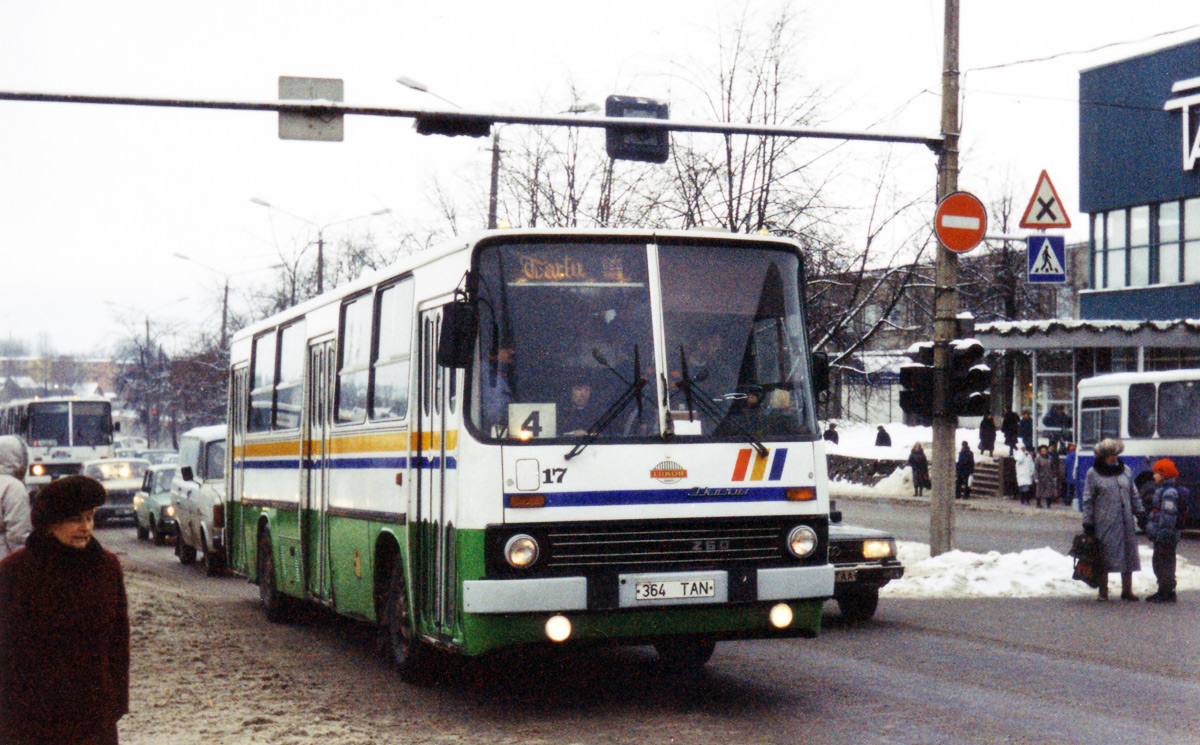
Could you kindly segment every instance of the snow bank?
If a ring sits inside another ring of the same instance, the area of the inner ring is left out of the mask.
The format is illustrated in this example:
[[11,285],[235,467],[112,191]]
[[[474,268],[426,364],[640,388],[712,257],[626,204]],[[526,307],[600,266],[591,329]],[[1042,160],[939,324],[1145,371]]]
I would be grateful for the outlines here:
[[[1097,591],[1080,581],[1071,579],[1073,564],[1071,557],[1049,548],[1030,549],[1016,553],[989,552],[984,554],[954,550],[932,558],[927,543],[899,542],[899,558],[905,566],[905,577],[890,583],[881,590],[881,596],[908,598],[1004,598],[1092,596]],[[1136,594],[1144,596],[1157,591],[1157,583],[1150,569],[1151,549],[1142,545],[1139,550],[1143,570],[1134,574],[1133,588]],[[1177,560],[1177,591],[1200,589],[1200,569],[1181,556]],[[1119,592],[1119,575],[1110,575],[1110,592]]]

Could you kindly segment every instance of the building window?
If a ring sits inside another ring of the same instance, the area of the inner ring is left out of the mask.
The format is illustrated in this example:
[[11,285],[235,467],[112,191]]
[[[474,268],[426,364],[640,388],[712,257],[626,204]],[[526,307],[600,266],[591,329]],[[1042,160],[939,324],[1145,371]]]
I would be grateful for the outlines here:
[[1163,284],[1175,284],[1180,282],[1180,211],[1178,202],[1167,202],[1159,205],[1159,217],[1158,222],[1159,236],[1158,265],[1158,283]]
[[1115,210],[1106,214],[1105,246],[1106,265],[1105,278],[1105,287],[1111,289],[1117,289],[1126,287],[1126,214],[1124,210]]
[[1184,204],[1184,216],[1183,229],[1185,241],[1183,256],[1183,282],[1200,282],[1200,198],[1187,200]]
[[1148,206],[1139,206],[1131,209],[1129,215],[1129,284],[1133,287],[1142,287],[1150,285],[1150,210]]

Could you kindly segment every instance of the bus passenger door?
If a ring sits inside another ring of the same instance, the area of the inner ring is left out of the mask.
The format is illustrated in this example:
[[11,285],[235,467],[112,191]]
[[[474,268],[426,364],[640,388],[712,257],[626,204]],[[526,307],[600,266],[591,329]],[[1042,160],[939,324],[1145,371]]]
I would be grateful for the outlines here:
[[416,475],[415,504],[411,513],[416,516],[415,544],[411,552],[413,570],[414,604],[418,629],[442,638],[454,637],[457,617],[457,586],[454,529],[457,518],[457,501],[452,477],[455,464],[457,432],[447,425],[453,423],[452,400],[449,387],[456,377],[448,369],[437,365],[436,350],[441,318],[440,308],[420,313],[416,431],[410,452]]
[[248,546],[254,545],[255,535],[251,533],[248,544],[246,533],[255,529],[254,522],[246,520],[242,501],[244,493],[244,461],[247,420],[247,407],[249,396],[249,365],[242,365],[232,371],[227,421],[229,441],[227,451],[227,492],[226,545],[230,547],[230,565],[237,571],[246,575],[249,571]]
[[306,375],[307,387],[302,449],[302,462],[304,498],[300,515],[300,541],[305,587],[310,597],[326,601],[332,600],[332,586],[329,567],[329,532],[328,517],[329,495],[329,441],[335,370],[335,344],[333,339],[309,344]]

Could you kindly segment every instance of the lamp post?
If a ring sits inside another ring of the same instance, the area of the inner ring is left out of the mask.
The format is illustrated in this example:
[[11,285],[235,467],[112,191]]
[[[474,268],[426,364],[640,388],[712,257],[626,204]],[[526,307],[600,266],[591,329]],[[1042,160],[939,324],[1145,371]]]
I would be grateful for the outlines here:
[[318,239],[317,244],[318,248],[316,272],[317,276],[317,294],[323,293],[323,253],[324,245],[323,232],[330,227],[372,217],[380,216],[391,213],[391,208],[385,208],[369,213],[337,221],[321,224],[312,221],[283,209],[257,197],[253,197],[249,200],[255,204],[279,212],[316,229],[318,233]]
[[224,277],[220,341],[221,349],[227,348],[228,335],[227,331],[228,325],[228,308],[230,284],[230,278],[257,271],[271,270],[283,268],[284,264],[276,264],[262,267],[258,267],[230,273],[215,268],[179,252],[172,252],[174,257],[197,265],[212,272],[219,274]]

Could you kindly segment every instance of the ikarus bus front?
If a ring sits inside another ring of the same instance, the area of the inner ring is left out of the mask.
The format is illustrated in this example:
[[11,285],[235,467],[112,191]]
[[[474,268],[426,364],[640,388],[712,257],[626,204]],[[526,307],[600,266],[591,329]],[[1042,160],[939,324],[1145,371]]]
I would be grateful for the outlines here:
[[815,416],[814,369],[805,334],[802,256],[796,243],[773,238],[684,232],[506,231],[487,233],[433,252],[429,258],[389,268],[246,330],[235,340],[232,371],[230,523],[234,563],[258,581],[269,613],[275,616],[288,595],[313,600],[380,624],[403,671],[419,669],[433,646],[471,655],[519,643],[652,643],[668,666],[703,665],[718,640],[817,635],[823,601],[833,593],[834,573],[826,558],[829,507],[824,451]]

